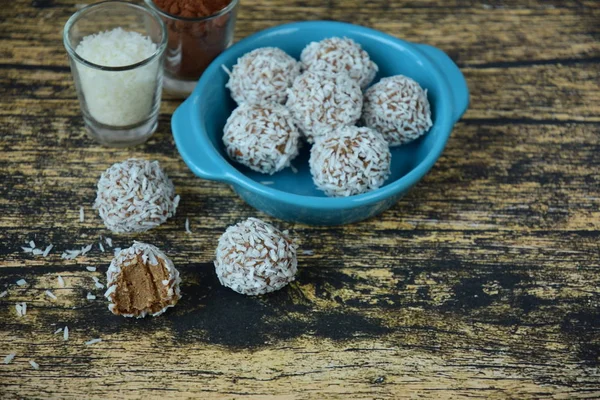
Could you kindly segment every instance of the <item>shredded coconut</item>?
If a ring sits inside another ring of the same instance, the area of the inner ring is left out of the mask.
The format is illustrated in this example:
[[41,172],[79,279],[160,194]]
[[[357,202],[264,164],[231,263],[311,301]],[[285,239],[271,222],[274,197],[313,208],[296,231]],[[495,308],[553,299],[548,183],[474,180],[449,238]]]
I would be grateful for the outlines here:
[[33,248],[21,246],[22,250],[26,253],[31,253],[33,250]]
[[58,299],[57,298],[50,290],[46,290],[45,293],[47,296],[54,300]]
[[26,280],[22,279],[19,280],[15,283],[19,286],[23,286],[27,284]]
[[68,341],[69,337],[69,328],[66,326],[65,325],[63,332],[63,341]]
[[[157,57],[146,65],[127,71],[108,71],[90,67],[77,63],[76,67],[80,79],[82,92],[86,99],[87,109],[93,118],[99,122],[111,126],[124,126],[136,124],[148,118],[152,114],[153,99],[156,94],[157,79],[161,58]],[[90,35],[84,37],[75,50],[80,57],[97,65],[115,67],[132,65],[148,58],[156,52],[157,46],[149,37],[133,31],[126,31],[119,27],[112,30]]]
[[101,283],[100,283],[98,278],[96,277],[92,277],[93,280],[95,284],[95,287],[99,289],[103,289],[104,287],[105,286]]
[[29,245],[32,249],[36,248],[36,245],[34,241],[32,239],[29,243]]
[[96,271],[96,267],[91,266],[87,266],[86,269],[87,271],[94,272]]
[[109,237],[105,237],[105,240],[108,246],[112,248],[113,244],[112,239]]
[[99,242],[98,244],[99,248],[101,251],[101,252],[105,252],[105,249],[102,243],[103,242]]
[[91,293],[88,292],[86,297],[88,301],[89,300],[95,300],[96,298],[96,296]]
[[18,316],[20,317],[24,317],[26,315],[27,311],[27,304],[24,302],[20,302],[22,303],[16,303],[15,306],[16,311]]
[[16,355],[15,353],[9,353],[4,359],[4,364],[10,364],[12,362]]
[[88,346],[93,345],[102,341],[102,339],[98,338],[90,340],[84,343],[86,344],[84,345]]
[[53,248],[53,244],[51,244],[47,246],[43,253],[43,257],[47,257],[52,249]]
[[55,335],[62,332],[63,330],[63,328],[61,328],[57,329],[54,333]]
[[193,232],[190,229],[190,225],[189,218],[186,218],[185,225],[185,229],[186,233],[190,234]]
[[64,288],[65,286],[65,282],[61,275],[58,275],[57,278],[58,284],[60,288]]
[[85,218],[84,213],[84,209],[81,205],[79,211],[79,220],[82,224],[83,223]]
[[38,365],[35,361],[31,360],[29,362],[33,369],[38,370],[39,368],[39,363]]
[[5,297],[8,293],[8,291],[6,290],[2,292],[0,292],[0,298],[1,298]]

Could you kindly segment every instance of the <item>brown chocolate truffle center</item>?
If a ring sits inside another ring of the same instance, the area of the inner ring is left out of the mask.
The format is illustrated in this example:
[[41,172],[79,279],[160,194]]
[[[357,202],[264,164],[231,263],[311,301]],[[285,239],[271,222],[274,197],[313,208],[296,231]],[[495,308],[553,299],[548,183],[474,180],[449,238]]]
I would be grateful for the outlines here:
[[168,285],[163,284],[163,280],[169,280],[169,272],[166,267],[163,259],[157,257],[158,264],[154,265],[150,264],[148,259],[145,263],[139,253],[135,258],[127,260],[122,267],[121,272],[117,278],[116,283],[117,287],[114,297],[114,303],[119,314],[128,314],[139,315],[143,311],[149,311],[155,313],[172,304],[178,299],[170,297],[168,293]]

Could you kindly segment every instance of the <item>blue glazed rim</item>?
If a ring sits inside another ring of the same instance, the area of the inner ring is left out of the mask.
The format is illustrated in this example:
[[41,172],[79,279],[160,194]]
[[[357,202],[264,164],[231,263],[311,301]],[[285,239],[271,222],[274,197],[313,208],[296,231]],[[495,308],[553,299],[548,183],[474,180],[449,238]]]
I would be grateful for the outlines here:
[[[387,199],[406,191],[416,184],[433,166],[443,151],[454,125],[466,111],[469,103],[469,93],[465,78],[451,59],[441,50],[429,45],[411,43],[373,29],[348,23],[331,21],[311,21],[290,23],[269,28],[249,36],[232,46],[214,60],[205,71],[193,92],[184,103],[177,108],[172,119],[172,130],[176,145],[184,161],[195,174],[205,179],[224,182],[241,188],[274,202],[284,202],[295,207],[323,210],[347,210],[376,203]],[[214,74],[222,72],[222,66],[233,53],[238,51],[247,52],[257,47],[252,44],[258,38],[282,31],[287,33],[292,30],[325,30],[331,28],[340,31],[352,31],[362,36],[374,37],[390,46],[409,53],[421,61],[441,87],[441,110],[436,115],[435,123],[441,130],[440,136],[426,157],[410,171],[400,178],[374,191],[348,197],[323,197],[299,195],[283,191],[263,185],[247,177],[230,164],[213,145],[202,125],[198,112],[194,112],[205,100],[201,94],[206,90],[206,86]],[[200,155],[204,158],[200,164],[196,160]],[[191,140],[199,146],[189,146]],[[182,127],[191,124],[191,130]],[[184,137],[194,134],[194,138]]]

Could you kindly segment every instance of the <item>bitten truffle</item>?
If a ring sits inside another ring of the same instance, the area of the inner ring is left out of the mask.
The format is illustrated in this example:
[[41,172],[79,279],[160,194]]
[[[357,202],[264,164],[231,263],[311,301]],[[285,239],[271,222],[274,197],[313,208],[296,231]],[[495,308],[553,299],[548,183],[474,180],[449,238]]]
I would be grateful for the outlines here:
[[391,154],[388,145],[382,135],[372,129],[363,127],[344,127],[328,133],[318,139],[312,147],[309,163],[314,184],[328,196],[335,197],[343,197],[355,195],[374,190],[381,187],[390,174]]
[[135,241],[131,247],[120,251],[113,259],[107,272],[107,289],[105,296],[109,301],[109,310],[114,314],[130,317],[142,318],[149,314],[153,316],[159,316],[169,308],[175,305],[181,297],[179,285],[181,280],[178,272],[169,258],[155,246]]
[[383,79],[368,89],[365,94],[362,119],[365,125],[382,133],[384,137],[392,147],[408,143],[418,138],[427,132],[432,127],[430,104],[427,98],[427,90],[423,90],[419,84],[410,78],[400,75]]
[[180,200],[180,196],[175,194],[175,189],[173,183],[163,171],[158,161],[151,161],[136,159],[129,159],[123,162],[114,164],[101,175],[97,185],[97,195],[94,205],[107,228],[116,233],[143,232],[158,226],[174,215]]
[[280,231],[271,225],[259,219],[250,218],[245,221],[229,227],[219,240],[216,252],[215,267],[218,278],[221,284],[239,293],[247,295],[259,295],[279,290],[293,280],[297,271],[296,246],[288,235],[287,231]]
[[362,92],[357,82],[344,73],[337,74],[326,71],[308,71],[294,80],[292,88],[288,90],[288,99],[286,105],[293,115],[297,125],[310,143],[317,137],[328,131],[347,125],[354,125],[360,117],[363,103],[363,97]]
[[223,141],[230,158],[256,171],[267,174],[272,174],[290,166],[290,162],[298,155],[300,134],[289,111],[284,106],[274,103],[257,105],[244,104],[235,109],[228,119],[224,131]]
[[230,89],[232,98],[239,104],[248,103],[253,104],[267,102],[285,103],[287,96],[287,89],[291,86],[295,79],[300,73],[300,63],[279,48],[271,47],[265,47],[253,50],[238,59],[236,64],[229,73],[229,80],[225,87]]
[[348,38],[331,37],[317,42],[312,42],[302,51],[301,58],[302,65],[305,70],[314,71],[321,70],[336,73],[345,72],[353,79],[357,81],[363,90],[371,83],[378,70],[378,66],[371,60],[367,52],[363,50],[359,44]]

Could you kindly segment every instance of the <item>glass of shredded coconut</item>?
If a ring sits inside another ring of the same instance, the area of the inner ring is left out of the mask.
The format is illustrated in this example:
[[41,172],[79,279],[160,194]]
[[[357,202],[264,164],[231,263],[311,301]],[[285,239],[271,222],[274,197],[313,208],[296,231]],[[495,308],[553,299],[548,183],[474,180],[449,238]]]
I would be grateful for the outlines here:
[[83,8],[74,14],[65,25],[63,37],[65,47],[68,53],[75,85],[87,131],[94,139],[104,145],[122,147],[144,143],[156,129],[160,105],[163,75],[162,64],[167,41],[166,27],[160,17],[153,11],[138,5],[121,1],[106,1]]

